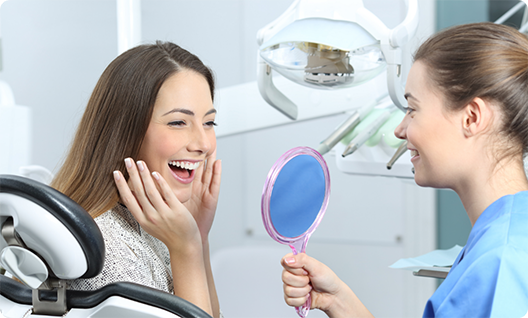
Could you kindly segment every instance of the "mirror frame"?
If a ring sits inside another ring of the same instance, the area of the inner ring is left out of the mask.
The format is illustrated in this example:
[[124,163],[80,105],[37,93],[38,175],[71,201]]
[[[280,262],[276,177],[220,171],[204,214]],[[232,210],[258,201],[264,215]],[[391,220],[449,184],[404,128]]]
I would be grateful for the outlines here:
[[[315,150],[309,147],[296,147],[286,152],[278,159],[270,170],[267,177],[263,190],[261,202],[261,211],[264,224],[267,232],[272,238],[280,243],[288,245],[293,248],[299,253],[305,250],[307,241],[322,219],[327,208],[330,194],[330,177],[327,165],[321,154]],[[283,167],[292,159],[301,155],[308,155],[316,159],[322,168],[325,180],[325,193],[323,202],[315,220],[308,229],[298,236],[294,237],[285,237],[278,232],[274,226],[271,219],[270,202],[275,182]]]

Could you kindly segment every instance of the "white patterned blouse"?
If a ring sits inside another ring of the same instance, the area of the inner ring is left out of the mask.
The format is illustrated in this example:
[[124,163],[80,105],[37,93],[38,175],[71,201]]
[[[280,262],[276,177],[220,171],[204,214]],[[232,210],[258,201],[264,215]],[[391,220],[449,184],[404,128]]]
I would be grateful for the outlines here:
[[68,282],[68,288],[78,290],[95,290],[111,283],[123,281],[136,283],[158,289],[173,294],[173,283],[169,253],[167,247],[160,241],[144,231],[126,207],[119,205],[95,218],[95,220],[103,235],[106,251],[104,264],[102,272],[94,278],[73,280]]
[[[119,282],[131,282],[151,287],[173,294],[174,290],[169,251],[164,243],[144,231],[126,207],[122,205],[117,206],[94,219],[101,231],[103,236],[106,250],[104,265],[101,273],[93,278],[67,281],[67,288],[75,290],[95,290],[112,283]],[[220,318],[224,317],[220,311]]]

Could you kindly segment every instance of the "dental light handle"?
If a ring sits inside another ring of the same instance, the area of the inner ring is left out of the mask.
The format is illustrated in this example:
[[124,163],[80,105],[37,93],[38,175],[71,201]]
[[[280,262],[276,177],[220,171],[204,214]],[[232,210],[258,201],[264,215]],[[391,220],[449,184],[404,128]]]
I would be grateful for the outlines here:
[[272,106],[292,120],[296,120],[298,115],[298,110],[296,105],[288,98],[281,92],[276,88],[272,80],[272,69],[258,54],[257,73],[257,79],[258,87],[262,97]]
[[407,140],[403,141],[396,151],[393,156],[387,164],[387,169],[390,170],[394,164],[407,150]]
[[397,106],[401,111],[406,112],[407,104],[404,93],[401,76],[401,65],[392,64],[387,66],[387,86],[391,99],[395,106]]
[[379,130],[379,129],[389,118],[391,114],[394,109],[392,110],[387,110],[381,113],[382,114],[378,117],[371,123],[352,140],[347,147],[343,153],[341,157],[346,157],[354,152],[360,147]]

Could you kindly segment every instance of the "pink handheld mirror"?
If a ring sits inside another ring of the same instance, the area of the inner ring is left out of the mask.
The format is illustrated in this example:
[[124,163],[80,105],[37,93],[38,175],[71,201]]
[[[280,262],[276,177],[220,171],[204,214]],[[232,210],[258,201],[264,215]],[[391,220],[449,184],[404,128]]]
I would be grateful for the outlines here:
[[[327,165],[322,156],[312,148],[306,147],[297,147],[288,151],[279,158],[273,166],[268,174],[262,195],[261,208],[264,225],[269,235],[279,243],[289,245],[294,254],[304,253],[309,238],[319,224],[327,208],[330,191],[330,179]],[[306,317],[310,309],[311,299],[310,294],[305,304],[301,307],[295,307],[299,317]]]

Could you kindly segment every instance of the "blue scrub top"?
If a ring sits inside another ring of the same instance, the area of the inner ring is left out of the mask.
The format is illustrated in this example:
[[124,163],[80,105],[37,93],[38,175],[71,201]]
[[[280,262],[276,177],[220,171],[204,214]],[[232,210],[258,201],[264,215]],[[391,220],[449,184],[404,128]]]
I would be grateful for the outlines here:
[[447,277],[427,303],[423,317],[524,317],[528,311],[528,190],[514,194],[502,197],[490,205],[477,220],[472,229],[466,245],[457,258]]

